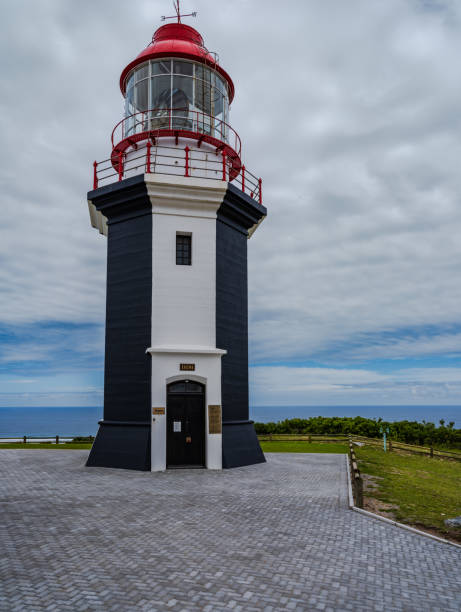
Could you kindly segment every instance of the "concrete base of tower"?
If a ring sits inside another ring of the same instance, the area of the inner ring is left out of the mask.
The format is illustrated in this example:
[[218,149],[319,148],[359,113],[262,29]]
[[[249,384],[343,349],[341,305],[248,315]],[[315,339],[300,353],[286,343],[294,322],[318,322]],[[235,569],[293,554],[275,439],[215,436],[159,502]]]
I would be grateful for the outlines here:
[[99,429],[88,458],[86,465],[90,467],[104,467],[130,469],[146,471],[150,470],[151,464],[151,438],[150,423],[139,423],[99,421]]
[[253,421],[230,421],[222,423],[222,468],[232,468],[261,463],[266,461],[254,428]]

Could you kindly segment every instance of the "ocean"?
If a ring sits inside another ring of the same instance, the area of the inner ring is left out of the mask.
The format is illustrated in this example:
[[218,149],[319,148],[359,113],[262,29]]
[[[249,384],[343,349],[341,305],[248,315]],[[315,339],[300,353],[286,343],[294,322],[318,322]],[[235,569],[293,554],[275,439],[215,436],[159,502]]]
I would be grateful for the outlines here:
[[[98,428],[98,420],[102,419],[103,413],[102,407],[0,407],[0,437],[45,436],[82,436],[95,435]],[[461,406],[252,406],[250,410],[250,416],[253,420],[261,422],[276,421],[288,418],[308,418],[312,416],[326,416],[379,418],[389,421],[407,420],[432,422],[438,424],[441,418],[447,423],[454,420],[456,428],[461,428]]]

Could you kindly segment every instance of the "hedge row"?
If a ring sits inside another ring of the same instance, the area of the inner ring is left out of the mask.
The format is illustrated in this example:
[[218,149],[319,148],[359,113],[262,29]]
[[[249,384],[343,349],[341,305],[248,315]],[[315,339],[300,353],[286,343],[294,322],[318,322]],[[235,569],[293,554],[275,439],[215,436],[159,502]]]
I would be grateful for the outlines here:
[[446,424],[442,418],[437,426],[432,423],[409,421],[387,422],[380,419],[375,420],[361,417],[318,417],[305,419],[295,418],[276,422],[262,423],[255,423],[256,434],[355,434],[375,438],[383,436],[379,429],[389,428],[391,439],[411,444],[424,445],[444,445],[461,448],[461,429],[454,429],[454,421]]

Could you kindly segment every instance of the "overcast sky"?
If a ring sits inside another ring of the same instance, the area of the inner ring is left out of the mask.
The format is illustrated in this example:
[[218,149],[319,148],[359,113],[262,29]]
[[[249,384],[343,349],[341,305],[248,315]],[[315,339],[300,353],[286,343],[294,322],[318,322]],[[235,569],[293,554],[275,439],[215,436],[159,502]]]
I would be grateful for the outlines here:
[[[208,49],[219,52],[220,62],[233,78],[237,90],[229,119],[242,138],[245,165],[262,179],[268,217],[249,242],[250,374],[252,404],[461,404],[461,113],[461,3],[448,0],[231,0],[183,0],[183,12],[198,11],[198,18],[186,21],[201,31]],[[123,106],[118,81],[122,69],[147,45],[163,14],[172,14],[170,0],[8,0],[2,4],[0,51],[2,78],[1,112],[0,359],[0,405],[102,405],[106,240],[90,227],[86,202],[93,160],[108,158],[110,131],[122,116]]]

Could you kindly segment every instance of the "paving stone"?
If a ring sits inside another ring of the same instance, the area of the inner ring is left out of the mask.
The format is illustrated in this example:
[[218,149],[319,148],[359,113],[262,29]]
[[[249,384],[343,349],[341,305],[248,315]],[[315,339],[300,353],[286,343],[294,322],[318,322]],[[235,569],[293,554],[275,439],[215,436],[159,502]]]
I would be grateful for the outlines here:
[[459,611],[461,607],[461,550],[348,510],[344,456],[338,455],[268,454],[268,463],[220,472],[196,470],[153,473],[84,467],[87,451],[5,450],[1,451],[0,592],[0,611],[80,611],[207,611],[228,610],[250,612],[289,610],[420,611]]

